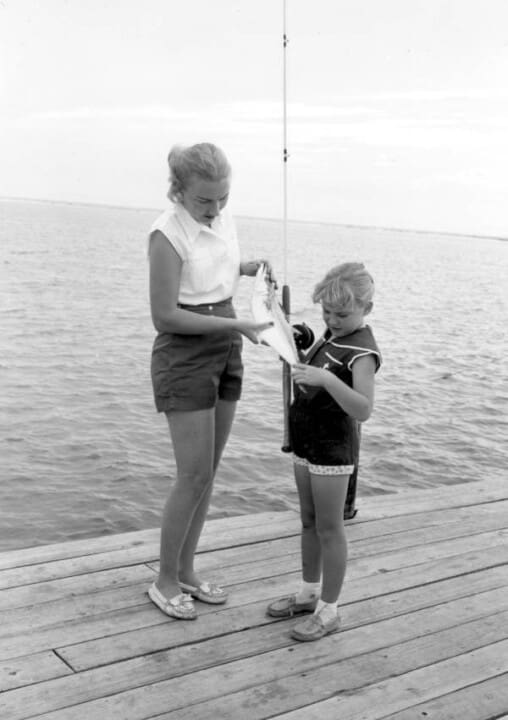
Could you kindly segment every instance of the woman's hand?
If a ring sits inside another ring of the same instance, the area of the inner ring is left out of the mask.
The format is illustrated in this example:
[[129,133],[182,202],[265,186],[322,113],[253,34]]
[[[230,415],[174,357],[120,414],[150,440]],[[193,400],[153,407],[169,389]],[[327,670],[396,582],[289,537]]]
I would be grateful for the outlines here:
[[256,323],[256,322],[247,320],[243,320],[238,323],[237,328],[239,332],[247,337],[251,342],[258,345],[260,341],[258,335],[259,333],[268,328],[273,326],[273,322]]
[[266,259],[257,259],[240,263],[240,275],[255,276],[260,266],[264,264],[266,268],[268,278],[275,286],[277,289],[277,284],[273,270],[270,261]]
[[324,386],[326,381],[330,374],[327,370],[302,363],[299,363],[292,366],[291,373],[294,380],[298,385],[319,386]]

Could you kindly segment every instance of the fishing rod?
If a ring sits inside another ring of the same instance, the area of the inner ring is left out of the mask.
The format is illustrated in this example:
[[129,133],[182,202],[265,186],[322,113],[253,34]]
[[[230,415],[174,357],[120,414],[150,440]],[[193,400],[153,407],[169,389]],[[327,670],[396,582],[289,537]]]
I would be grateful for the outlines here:
[[[286,0],[283,0],[283,116],[283,222],[282,226],[283,238],[283,255],[284,283],[282,289],[282,308],[289,323],[290,317],[290,290],[287,280],[287,162],[289,157],[287,147],[287,67],[286,50],[288,42],[287,25]],[[291,402],[291,392],[292,388],[290,364],[283,360],[282,369],[283,422],[283,443],[281,448],[282,452],[291,452],[289,437],[289,409]]]

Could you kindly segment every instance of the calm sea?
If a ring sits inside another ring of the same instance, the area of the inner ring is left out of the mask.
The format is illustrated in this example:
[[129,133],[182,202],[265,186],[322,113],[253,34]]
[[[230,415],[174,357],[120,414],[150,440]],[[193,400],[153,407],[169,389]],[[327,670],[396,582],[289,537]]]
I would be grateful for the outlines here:
[[[154,335],[149,314],[145,236],[158,211],[37,202],[1,200],[0,205],[0,386],[0,550],[158,526],[161,510],[175,471],[165,418],[154,411],[149,371],[150,350]],[[363,431],[359,496],[369,494],[398,492],[401,488],[434,486],[508,475],[508,337],[508,242],[496,239],[305,223],[289,223],[286,277],[290,287],[294,322],[305,320],[318,333],[322,327],[319,310],[310,299],[313,286],[331,265],[348,260],[362,260],[376,279],[375,309],[369,318],[385,361],[377,378],[376,409]],[[217,479],[211,510],[212,517],[297,507],[290,460],[280,450],[282,436],[281,363],[269,348],[245,343],[246,383],[235,424]],[[280,221],[238,218],[243,257],[269,256],[281,281],[285,274]],[[236,303],[238,314],[248,314],[252,280],[243,277]]]

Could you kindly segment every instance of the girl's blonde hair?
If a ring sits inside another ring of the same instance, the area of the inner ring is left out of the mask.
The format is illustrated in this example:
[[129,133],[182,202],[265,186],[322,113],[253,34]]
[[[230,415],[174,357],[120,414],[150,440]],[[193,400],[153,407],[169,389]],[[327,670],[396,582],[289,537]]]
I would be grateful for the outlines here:
[[324,279],[315,286],[312,298],[314,303],[321,302],[326,304],[333,308],[339,308],[346,311],[350,311],[357,307],[366,308],[372,301],[374,293],[374,282],[372,277],[367,271],[363,263],[349,262],[335,266],[325,275]]
[[212,143],[199,143],[188,147],[176,145],[171,148],[168,157],[168,162],[170,173],[169,179],[170,185],[167,195],[172,202],[177,202],[180,198],[181,194],[187,187],[191,177],[196,176],[204,180],[213,181],[218,181],[228,178],[231,174],[231,167],[223,151]]

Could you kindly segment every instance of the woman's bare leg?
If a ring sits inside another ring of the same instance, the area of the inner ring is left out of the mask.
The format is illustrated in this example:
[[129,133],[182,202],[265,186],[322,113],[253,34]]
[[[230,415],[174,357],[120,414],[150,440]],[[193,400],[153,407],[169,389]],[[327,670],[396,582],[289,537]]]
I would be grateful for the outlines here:
[[[179,558],[179,579],[184,583],[195,586],[199,585],[200,581],[196,575],[194,567],[194,559],[196,550],[208,511],[213,485],[213,480],[207,486],[192,517]],[[217,469],[232,426],[236,408],[236,402],[228,402],[219,400],[215,409],[213,469],[213,478]]]
[[177,478],[164,508],[161,529],[160,562],[160,571],[157,585],[162,594],[169,598],[179,594],[178,577],[181,552],[193,518],[202,499],[210,489],[213,481],[215,418],[214,409],[188,412],[172,412],[167,414],[177,469]]

